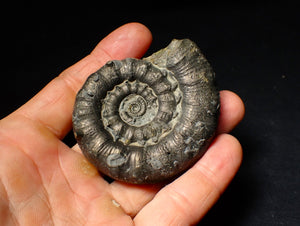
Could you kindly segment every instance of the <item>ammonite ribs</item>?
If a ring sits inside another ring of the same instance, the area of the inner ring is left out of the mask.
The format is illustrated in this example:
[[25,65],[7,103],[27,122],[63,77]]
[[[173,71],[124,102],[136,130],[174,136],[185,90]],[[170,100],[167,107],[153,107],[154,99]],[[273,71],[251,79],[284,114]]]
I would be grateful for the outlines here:
[[211,67],[194,42],[187,39],[174,40],[165,48],[142,60],[130,58],[111,61],[106,64],[96,72],[89,76],[82,88],[77,95],[73,115],[73,128],[76,139],[84,155],[97,167],[99,171],[117,180],[138,184],[147,183],[155,183],[172,178],[183,172],[194,164],[204,154],[214,135],[217,125],[220,104],[218,91],[215,85],[215,75]]

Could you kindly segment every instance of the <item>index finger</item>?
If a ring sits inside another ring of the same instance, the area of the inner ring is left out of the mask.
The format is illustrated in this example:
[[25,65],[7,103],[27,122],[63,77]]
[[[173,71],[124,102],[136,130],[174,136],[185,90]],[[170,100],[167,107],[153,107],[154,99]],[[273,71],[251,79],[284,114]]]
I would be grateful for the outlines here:
[[120,27],[111,33],[98,44],[91,54],[90,54],[74,65],[62,72],[61,75],[55,78],[34,97],[14,113],[21,115],[43,125],[49,129],[59,138],[63,138],[71,128],[71,118],[75,96],[78,91],[88,76],[102,66],[108,61],[114,59],[123,59],[129,57],[139,58],[146,52],[152,40],[151,32],[143,25],[138,23],[129,23]]

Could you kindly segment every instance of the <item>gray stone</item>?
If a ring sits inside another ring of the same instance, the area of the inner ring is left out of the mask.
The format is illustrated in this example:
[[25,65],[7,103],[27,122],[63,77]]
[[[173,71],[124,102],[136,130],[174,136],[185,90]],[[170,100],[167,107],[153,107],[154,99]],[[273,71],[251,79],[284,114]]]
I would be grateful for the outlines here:
[[73,130],[78,143],[83,153],[91,163],[95,165],[98,170],[114,179],[131,183],[141,184],[154,183],[171,179],[181,174],[203,156],[214,136],[217,126],[220,104],[218,91],[215,85],[215,75],[210,65],[194,42],[187,39],[174,40],[165,48],[142,60],[130,58],[118,61],[110,61],[89,77],[77,95],[73,113]]

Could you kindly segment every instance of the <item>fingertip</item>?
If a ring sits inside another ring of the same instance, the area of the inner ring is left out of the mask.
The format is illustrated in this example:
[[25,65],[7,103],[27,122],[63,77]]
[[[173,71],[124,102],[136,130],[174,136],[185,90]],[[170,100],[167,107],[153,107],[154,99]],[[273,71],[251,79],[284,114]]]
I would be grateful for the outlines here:
[[130,57],[137,58],[142,57],[149,47],[152,41],[152,35],[149,29],[144,25],[140,23],[135,22],[131,22],[123,25],[113,31],[99,43],[96,47],[92,52],[92,55],[103,58],[103,53],[105,53],[108,61],[114,59],[119,60]]
[[234,175],[239,168],[241,164],[243,156],[242,147],[240,143],[237,138],[229,134],[224,133],[219,135],[215,138],[215,140],[211,146],[208,151],[213,152],[214,155],[215,153],[215,156],[211,158],[214,162],[219,156],[223,155],[223,159],[222,161],[224,164],[231,165],[232,171],[232,175]]
[[212,180],[214,184],[222,194],[222,190],[223,191],[234,176],[239,168],[241,164],[243,155],[242,151],[242,147],[239,141],[233,136],[229,134],[223,134],[216,136],[213,142],[210,146],[206,153],[195,165],[192,169],[194,168],[198,171],[205,175]]
[[235,152],[236,158],[234,159],[237,159],[239,163],[239,165],[241,164],[243,157],[243,151],[242,151],[243,149],[241,144],[237,138],[229,134],[225,134],[230,137],[231,137],[233,145]]
[[136,51],[136,53],[135,57],[137,58],[141,58],[145,53],[148,49],[152,42],[152,34],[150,30],[145,25],[138,22],[133,22],[129,23],[122,26],[128,27],[132,32],[128,34],[129,38],[131,38],[134,40],[135,40],[136,47],[142,49],[145,51]]
[[238,95],[231,91],[227,90],[222,90],[224,91],[220,91],[220,98],[221,106],[219,120],[218,133],[227,133],[231,131],[243,118],[245,113],[245,108],[244,104],[242,100]]
[[134,30],[139,33],[140,32],[142,34],[143,38],[147,40],[149,43],[150,44],[152,40],[152,34],[150,30],[149,31],[148,27],[141,23],[137,22],[132,22],[125,24],[119,28],[126,27],[124,28],[128,27],[133,30]]

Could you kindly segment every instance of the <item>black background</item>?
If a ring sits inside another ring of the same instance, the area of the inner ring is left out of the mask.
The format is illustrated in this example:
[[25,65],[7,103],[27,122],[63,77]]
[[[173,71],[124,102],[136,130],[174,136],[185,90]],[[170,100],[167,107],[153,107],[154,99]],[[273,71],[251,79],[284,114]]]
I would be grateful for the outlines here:
[[[42,3],[38,4],[27,1],[7,9],[9,17],[2,21],[3,53],[4,57],[0,85],[1,106],[0,117],[2,118],[24,103],[62,71],[88,54],[103,37],[122,24],[134,21],[140,22],[149,27],[153,35],[153,43],[146,56],[164,47],[174,38],[189,38],[197,43],[212,65],[217,75],[217,79],[220,89],[228,89],[238,93],[245,103],[246,113],[244,120],[232,133],[240,140],[244,150],[244,160],[238,173],[222,197],[201,222],[201,225],[300,225],[300,142],[298,117],[300,113],[300,50],[299,46],[300,34],[300,21],[299,6],[288,2],[276,3],[270,1],[245,3],[231,2],[218,3],[214,2],[207,3],[190,1],[156,2],[147,1],[132,5],[124,1],[120,3],[112,1],[96,5],[87,1],[74,2],[70,5],[61,5]],[[75,144],[71,133],[64,140],[70,145]]]

